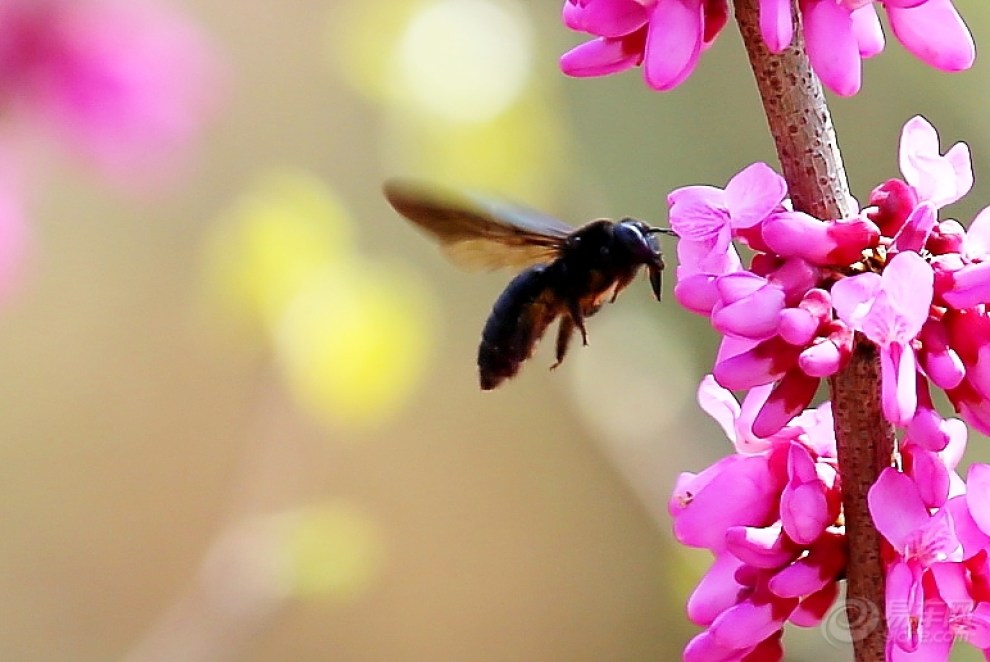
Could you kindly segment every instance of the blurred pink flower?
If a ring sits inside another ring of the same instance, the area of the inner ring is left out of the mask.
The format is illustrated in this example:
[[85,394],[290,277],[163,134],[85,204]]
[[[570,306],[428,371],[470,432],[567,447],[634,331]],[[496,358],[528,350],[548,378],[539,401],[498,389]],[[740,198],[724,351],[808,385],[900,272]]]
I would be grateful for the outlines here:
[[183,149],[196,138],[218,103],[218,90],[222,88],[219,61],[207,37],[194,23],[171,9],[141,0],[131,1],[0,0],[0,103],[21,122],[47,134],[93,162],[111,176],[128,181],[153,169],[155,178],[173,166]]
[[20,177],[9,154],[0,149],[0,304],[7,300],[19,284],[27,252],[29,240],[29,229],[25,212]]

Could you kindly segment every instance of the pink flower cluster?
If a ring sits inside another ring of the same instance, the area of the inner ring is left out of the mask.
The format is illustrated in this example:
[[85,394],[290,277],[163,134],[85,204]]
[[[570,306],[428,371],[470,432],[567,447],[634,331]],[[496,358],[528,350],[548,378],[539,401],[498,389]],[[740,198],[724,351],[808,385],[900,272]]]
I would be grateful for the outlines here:
[[[746,168],[721,189],[701,185],[679,189],[668,197],[671,227],[679,234],[676,299],[688,309],[708,316],[723,338],[713,371],[699,389],[699,403],[720,423],[736,447],[736,453],[700,473],[681,476],[670,503],[676,537],[684,544],[712,550],[716,560],[687,605],[690,618],[707,629],[687,646],[685,660],[780,660],[780,634],[785,621],[808,626],[820,621],[833,600],[847,560],[829,405],[808,409],[821,380],[844,368],[857,342],[872,342],[880,355],[883,415],[900,430],[896,468],[886,469],[870,494],[870,511],[877,528],[886,540],[888,653],[889,660],[945,660],[954,636],[990,652],[990,467],[973,465],[965,484],[955,470],[966,444],[967,424],[990,434],[990,207],[980,213],[967,230],[955,220],[938,220],[938,210],[964,196],[973,183],[968,147],[958,143],[942,155],[934,127],[917,116],[904,125],[900,148],[901,179],[892,179],[874,189],[866,206],[849,218],[820,220],[788,208],[784,181],[763,163]],[[942,417],[933,403],[931,387],[942,389],[963,420]],[[754,253],[745,269],[736,242]],[[740,407],[728,390],[748,391]]]
[[[936,131],[923,118],[915,117],[903,128],[900,152],[903,180],[890,180],[873,190],[867,206],[850,218],[821,220],[786,207],[784,180],[763,163],[750,166],[734,177],[724,189],[700,185],[678,189],[668,196],[671,227],[679,234],[676,297],[687,309],[708,316],[723,336],[713,373],[720,385],[736,391],[773,383],[774,388],[753,421],[753,433],[764,438],[776,433],[809,404],[821,380],[838,372],[850,358],[856,332],[875,343],[881,356],[883,411],[892,424],[908,427],[931,447],[944,446],[943,423],[931,403],[930,385],[943,389],[966,421],[984,432],[990,432],[990,323],[985,304],[990,299],[990,209],[981,212],[968,230],[954,220],[937,221],[937,210],[963,196],[973,184],[968,149],[961,143],[940,156]],[[734,240],[755,252],[748,269],[743,268]]]
[[[647,84],[658,90],[668,90],[682,83],[691,74],[703,50],[709,47],[726,22],[728,14],[727,0],[565,0],[562,19],[569,28],[595,37],[561,57],[561,70],[571,76],[595,76],[616,73],[642,63]],[[875,3],[871,0],[800,0],[799,4],[807,52],[813,68],[826,86],[840,95],[854,95],[861,86],[861,59],[881,53],[885,42],[875,4],[882,5],[894,35],[914,56],[942,71],[958,71],[970,68],[975,58],[975,47],[969,31],[950,0],[891,0]],[[771,52],[780,53],[793,42],[792,0],[759,0],[760,28],[764,40]]]
[[841,505],[830,404],[805,412],[773,436],[761,439],[752,433],[752,419],[769,393],[769,387],[754,387],[741,405],[709,375],[701,384],[698,395],[701,406],[719,422],[738,451],[698,474],[682,473],[667,508],[674,519],[674,534],[682,544],[711,550],[715,561],[688,601],[688,615],[692,621],[707,628],[689,643],[683,656],[686,662],[720,660],[778,660],[782,658],[781,633],[786,621],[808,627],[820,622],[835,600],[846,563],[846,543],[843,529],[837,523]]
[[[774,435],[764,438],[753,435],[752,423],[770,391],[768,385],[751,389],[741,404],[709,374],[698,389],[698,402],[721,426],[737,451],[697,474],[681,473],[668,505],[677,539],[684,545],[711,550],[715,560],[687,602],[688,618],[705,629],[684,648],[685,662],[771,662],[783,659],[782,632],[788,622],[805,628],[821,624],[835,602],[847,565],[845,532],[841,514],[841,486],[837,470],[830,402],[802,413]],[[954,471],[966,448],[967,428],[959,419],[945,421],[946,445],[935,451],[906,431],[898,442],[901,471],[887,468],[868,494],[871,517],[885,539],[887,659],[894,662],[913,660],[945,662],[954,641],[964,641],[990,654],[990,465],[973,464],[965,481]],[[826,637],[836,625],[831,618],[822,627]]]

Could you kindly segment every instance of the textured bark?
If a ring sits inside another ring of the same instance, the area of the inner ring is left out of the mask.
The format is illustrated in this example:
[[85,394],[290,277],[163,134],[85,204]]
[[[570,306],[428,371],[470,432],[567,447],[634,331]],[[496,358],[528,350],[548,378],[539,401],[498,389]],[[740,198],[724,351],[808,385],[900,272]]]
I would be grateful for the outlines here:
[[[867,506],[867,493],[882,468],[889,465],[894,442],[893,430],[883,417],[880,402],[880,376],[876,349],[860,336],[850,364],[830,380],[845,521],[849,550],[846,609],[857,662],[883,662],[885,657],[884,574],[880,554],[880,537],[874,527]],[[734,0],[735,11],[794,208],[822,219],[846,217],[852,212],[848,185],[820,81],[810,68],[796,11],[793,43],[781,55],[768,52],[759,31],[758,0]]]
[[830,116],[820,81],[812,71],[804,50],[802,33],[796,11],[794,37],[790,47],[777,56],[769,52],[760,34],[758,19],[758,0],[735,0],[735,13],[754,74],[794,208],[822,219],[847,217],[851,210],[849,189]]
[[884,616],[884,572],[880,553],[881,537],[873,525],[867,505],[868,491],[884,467],[890,466],[894,448],[893,429],[882,416],[879,385],[880,381],[878,354],[873,344],[859,343],[845,369],[830,380],[843,496],[843,507],[849,550],[847,569],[847,619],[858,662],[881,662],[885,659],[886,623]]

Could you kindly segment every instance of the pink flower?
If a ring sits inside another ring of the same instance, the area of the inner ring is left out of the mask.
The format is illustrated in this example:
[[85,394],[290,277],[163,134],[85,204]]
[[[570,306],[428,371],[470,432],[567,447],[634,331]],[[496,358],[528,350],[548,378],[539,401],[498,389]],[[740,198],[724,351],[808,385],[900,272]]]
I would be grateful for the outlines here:
[[925,486],[891,469],[886,469],[870,493],[870,508],[878,529],[893,546],[895,553],[888,566],[886,608],[890,636],[887,654],[889,660],[946,660],[954,641],[965,641],[986,652],[990,647],[990,570],[987,563],[990,538],[982,529],[990,512],[987,487],[990,483],[990,467],[974,463],[962,493],[945,502],[941,509],[931,514],[921,498]]
[[841,280],[832,287],[833,304],[840,318],[851,328],[860,330],[880,347],[883,392],[882,401],[885,415],[893,424],[904,425],[913,417],[917,402],[916,383],[917,359],[911,343],[920,333],[927,318],[932,301],[934,276],[930,265],[915,252],[898,253],[887,265],[882,275],[868,273]]
[[769,216],[762,225],[761,235],[767,246],[780,257],[799,257],[813,264],[824,266],[849,264],[859,259],[863,251],[877,246],[880,236],[879,228],[867,218],[858,216],[848,219],[822,221],[800,212],[780,212]]
[[0,3],[0,77],[3,81],[7,104],[20,111],[21,118],[54,135],[117,178],[133,178],[136,170],[171,165],[176,156],[201,131],[204,121],[216,107],[219,77],[216,55],[204,34],[186,18],[147,2],[63,2],[59,0],[5,0]]
[[836,598],[838,580],[846,569],[845,537],[836,524],[840,509],[840,493],[835,465],[835,447],[830,408],[826,405],[794,416],[791,424],[770,437],[761,437],[751,428],[752,415],[760,410],[769,389],[752,389],[741,407],[730,393],[708,376],[698,389],[699,402],[718,422],[739,451],[697,474],[681,474],[669,503],[675,535],[681,543],[711,549],[716,559],[687,602],[690,620],[708,629],[689,642],[683,657],[687,660],[781,659],[780,633],[787,619],[809,627],[818,624]]
[[[839,2],[832,0],[800,0],[799,5],[802,16],[808,53],[812,66],[825,85],[839,95],[848,96],[857,93],[861,84],[861,60],[877,54],[883,49],[883,36],[873,3],[862,0]],[[881,4],[886,10],[895,36],[914,55],[931,66],[946,71],[959,71],[969,68],[976,57],[971,35],[949,0],[893,0]],[[764,38],[773,51],[779,52],[790,43],[786,30],[777,37],[769,37],[765,28]],[[762,0],[761,7],[780,4],[782,0]]]
[[899,41],[914,55],[931,66],[943,71],[954,72],[965,70],[971,67],[975,59],[975,47],[971,34],[950,0],[930,0],[920,3],[908,0],[894,1],[888,0],[885,4],[892,30]]
[[684,187],[673,192],[668,197],[671,227],[679,234],[676,297],[687,309],[707,315],[720,299],[715,281],[717,276],[740,271],[741,265],[738,254],[732,244],[733,229],[744,229],[758,223],[771,211],[779,206],[786,193],[786,186],[782,178],[764,163],[756,163],[741,171],[728,182],[724,190],[709,186]]
[[579,0],[565,0],[563,16],[565,24],[572,29],[588,33],[597,38],[578,46],[562,56],[560,62],[562,72],[572,76],[595,76],[612,74],[642,64],[647,85],[659,91],[672,89],[684,81],[694,69],[702,51],[710,45],[727,20],[728,8],[726,0]]
[[[920,201],[929,202],[937,209],[957,201],[969,191],[973,183],[973,179],[969,149],[965,143],[955,143],[944,155],[940,155],[938,135],[934,127],[920,115],[909,119],[902,129],[900,147],[900,168],[906,182],[914,188]],[[933,4],[933,0],[929,0],[928,4]]]
[[963,549],[956,535],[952,518],[943,510],[931,516],[914,481],[893,469],[889,468],[883,471],[868,495],[871,516],[878,530],[896,551],[897,559],[887,571],[887,604],[903,605],[909,618],[899,618],[902,614],[895,611],[887,611],[891,639],[904,650],[911,651],[916,649],[921,638],[920,629],[924,595],[922,583],[924,575],[937,563],[963,560]]

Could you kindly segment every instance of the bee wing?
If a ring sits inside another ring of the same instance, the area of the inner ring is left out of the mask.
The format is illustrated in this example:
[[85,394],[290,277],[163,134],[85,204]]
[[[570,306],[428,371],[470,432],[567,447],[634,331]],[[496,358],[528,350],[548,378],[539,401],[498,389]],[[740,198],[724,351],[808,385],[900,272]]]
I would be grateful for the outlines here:
[[556,259],[561,245],[574,228],[556,218],[528,208],[474,193],[450,191],[415,181],[394,179],[385,183],[384,192],[389,203],[402,215],[437,241],[451,260],[460,266],[470,269],[520,268]]

